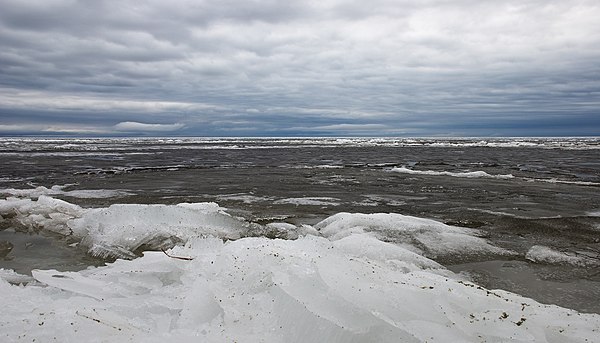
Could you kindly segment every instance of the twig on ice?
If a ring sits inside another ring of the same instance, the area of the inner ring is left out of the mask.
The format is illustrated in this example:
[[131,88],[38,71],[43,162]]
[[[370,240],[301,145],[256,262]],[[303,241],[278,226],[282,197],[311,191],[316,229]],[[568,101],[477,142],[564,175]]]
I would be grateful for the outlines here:
[[191,257],[187,257],[175,256],[171,255],[165,251],[165,250],[161,248],[161,251],[167,256],[171,258],[177,259],[190,261],[194,259]]

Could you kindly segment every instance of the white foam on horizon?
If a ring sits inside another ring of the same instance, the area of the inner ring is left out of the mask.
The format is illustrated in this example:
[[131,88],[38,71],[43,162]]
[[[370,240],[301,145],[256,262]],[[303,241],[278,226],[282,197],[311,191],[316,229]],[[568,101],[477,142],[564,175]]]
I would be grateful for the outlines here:
[[215,138],[183,137],[181,138],[126,138],[66,139],[16,138],[1,138],[0,144],[11,150],[26,151],[34,151],[49,147],[52,149],[93,151],[98,152],[120,150],[124,148],[132,150],[174,149],[180,149],[182,145],[187,149],[195,150],[216,149],[234,150],[245,149],[260,149],[314,147],[338,147],[342,146],[365,147],[434,147],[451,148],[474,147],[499,148],[527,148],[577,150],[595,150],[600,149],[600,140],[596,137],[570,137],[558,138],[554,137],[538,138],[531,137],[497,138],[450,137],[430,138],[347,138],[325,137],[289,138],[276,137],[254,138]]
[[175,171],[181,169],[190,168],[190,166],[184,165],[155,165],[153,166],[150,165],[146,166],[133,166],[125,167],[101,168],[97,168],[87,169],[79,171],[74,174],[101,174],[105,173],[116,174],[120,174],[133,172],[140,171],[164,171],[162,170],[171,171]]
[[342,169],[345,167],[342,165],[330,165],[326,164],[316,165],[297,165],[283,164],[285,165],[280,165],[279,168],[294,169]]
[[463,178],[484,178],[507,179],[511,179],[515,177],[511,174],[506,174],[492,175],[482,171],[460,172],[438,171],[427,170],[425,171],[409,169],[405,167],[397,167],[391,169],[392,172],[408,174],[413,175],[441,176],[447,176]]
[[342,169],[345,167],[341,165],[333,165],[323,164],[321,165],[317,165],[313,167],[316,169]]

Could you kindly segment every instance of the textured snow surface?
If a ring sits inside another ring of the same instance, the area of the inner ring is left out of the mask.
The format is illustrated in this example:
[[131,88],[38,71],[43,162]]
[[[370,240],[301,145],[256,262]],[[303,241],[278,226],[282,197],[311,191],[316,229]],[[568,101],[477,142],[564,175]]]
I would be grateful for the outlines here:
[[179,257],[194,258],[190,260],[171,258],[160,252],[146,252],[143,257],[131,261],[119,260],[107,266],[77,272],[33,271],[37,283],[18,287],[0,279],[0,292],[4,294],[0,316],[0,341],[65,341],[107,342],[111,341],[186,342],[449,342],[511,341],[520,342],[593,342],[600,333],[600,316],[539,304],[532,300],[503,291],[490,291],[459,279],[434,262],[393,244],[382,242],[367,234],[353,234],[333,242],[321,237],[308,236],[295,240],[272,240],[265,238],[245,238],[224,243],[218,238],[193,238],[183,247],[174,248],[168,253]]

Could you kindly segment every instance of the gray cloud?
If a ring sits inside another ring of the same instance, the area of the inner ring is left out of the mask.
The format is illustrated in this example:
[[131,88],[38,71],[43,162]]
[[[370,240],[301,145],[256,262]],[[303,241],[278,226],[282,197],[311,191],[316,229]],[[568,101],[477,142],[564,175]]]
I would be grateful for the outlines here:
[[[295,1],[73,1],[60,0],[38,1],[0,0],[0,118],[4,126],[27,127],[26,133],[44,132],[48,127],[81,128],[81,134],[90,134],[89,126],[100,127],[99,134],[121,134],[117,124],[124,122],[178,124],[186,126],[167,133],[187,135],[229,135],[238,131],[248,135],[354,134],[361,135],[511,134],[517,131],[575,135],[591,131],[589,126],[564,126],[576,116],[583,122],[599,115],[600,101],[600,4],[595,0],[567,1],[480,1],[468,0],[444,1],[380,0],[368,2],[330,0],[317,2]],[[554,127],[544,129],[540,123],[553,123]]]

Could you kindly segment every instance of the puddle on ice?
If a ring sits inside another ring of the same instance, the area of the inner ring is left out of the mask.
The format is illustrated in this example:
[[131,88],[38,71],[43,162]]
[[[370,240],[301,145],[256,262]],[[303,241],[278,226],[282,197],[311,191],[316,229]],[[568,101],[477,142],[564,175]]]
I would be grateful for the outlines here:
[[0,231],[0,268],[8,269],[12,269],[17,273],[30,275],[32,269],[55,269],[65,271],[75,271],[84,269],[90,266],[98,266],[104,264],[103,260],[92,257],[85,252],[75,246],[70,246],[65,242],[61,240],[41,234],[34,234],[19,232],[9,229]]
[[502,289],[535,299],[543,304],[552,304],[585,312],[600,313],[600,275],[598,275],[598,269],[592,270],[570,266],[537,264],[524,261],[493,260],[489,261],[458,264],[446,266],[451,271],[465,275],[474,282],[488,289]]

